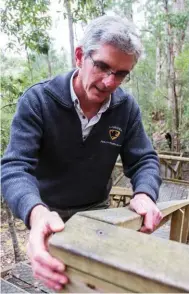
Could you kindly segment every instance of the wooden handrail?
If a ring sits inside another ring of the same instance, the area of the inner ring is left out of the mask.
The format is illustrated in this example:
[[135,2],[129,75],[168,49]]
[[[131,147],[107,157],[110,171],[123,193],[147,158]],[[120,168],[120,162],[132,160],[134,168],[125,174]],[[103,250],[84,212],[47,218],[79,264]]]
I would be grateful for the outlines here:
[[[66,224],[63,232],[57,233],[52,236],[49,241],[49,250],[51,254],[66,264],[66,273],[69,279],[69,284],[64,288],[63,292],[87,293],[106,292],[119,292],[164,293],[189,292],[188,268],[189,260],[189,249],[187,245],[158,238],[123,228],[101,221],[94,219],[92,215],[79,213],[73,216]],[[185,203],[180,204],[175,202],[172,208],[165,204],[162,208],[164,215],[166,215]],[[114,209],[120,212],[117,216],[120,220],[120,213],[121,209]],[[128,210],[124,208],[126,214]]]
[[175,179],[162,177],[162,179],[165,181],[163,182],[172,183],[186,185],[188,186],[189,184],[189,182],[184,180]]
[[[143,217],[132,211],[127,207],[122,207],[120,208],[113,208],[111,209],[79,212],[78,215],[82,216],[103,222],[122,227],[132,229],[138,231],[142,227]],[[171,232],[170,234],[171,240],[182,242],[186,242],[186,239],[188,234],[189,224],[187,226],[187,220],[189,223],[189,210],[188,208],[189,204],[189,200],[174,200],[176,201],[161,202],[157,204],[158,208],[159,208],[163,215],[163,219],[156,229],[157,229],[163,225],[171,218],[172,214],[182,208],[186,208],[185,216],[183,216],[183,223],[185,219],[185,227],[181,229],[181,233],[176,226],[177,216],[176,219],[171,226]]]
[[132,197],[133,193],[133,190],[130,188],[116,186],[112,186],[112,189],[110,191],[110,195],[116,195]]
[[161,159],[173,160],[176,161],[189,162],[189,158],[187,157],[175,156],[171,156],[160,154],[158,154],[158,157]]
[[[180,161],[185,162],[189,162],[189,158],[187,157],[174,156],[170,156],[166,155],[158,154],[158,156],[160,159],[169,160]],[[115,166],[118,167],[123,167],[122,163],[118,162],[116,162]]]

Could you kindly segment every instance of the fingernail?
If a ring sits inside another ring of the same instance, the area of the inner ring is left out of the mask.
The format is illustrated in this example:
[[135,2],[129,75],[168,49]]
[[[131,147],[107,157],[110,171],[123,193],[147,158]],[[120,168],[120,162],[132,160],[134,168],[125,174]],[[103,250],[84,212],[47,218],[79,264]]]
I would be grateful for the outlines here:
[[60,282],[61,284],[65,284],[66,283],[66,279],[61,279]]
[[64,270],[64,266],[63,265],[59,265],[58,268],[59,271],[63,271]]
[[62,287],[60,285],[56,285],[55,288],[55,290],[60,290]]

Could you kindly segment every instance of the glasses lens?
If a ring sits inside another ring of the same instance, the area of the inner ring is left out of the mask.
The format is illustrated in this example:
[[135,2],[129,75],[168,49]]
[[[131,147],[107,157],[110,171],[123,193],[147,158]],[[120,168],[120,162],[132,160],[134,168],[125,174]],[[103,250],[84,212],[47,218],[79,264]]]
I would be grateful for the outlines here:
[[114,72],[110,70],[109,66],[105,63],[101,61],[94,60],[91,55],[89,56],[92,62],[93,66],[94,72],[101,75],[105,77],[110,75],[113,74],[118,82],[122,82],[124,80],[126,82],[128,82],[130,79],[130,73],[129,73],[126,71]]

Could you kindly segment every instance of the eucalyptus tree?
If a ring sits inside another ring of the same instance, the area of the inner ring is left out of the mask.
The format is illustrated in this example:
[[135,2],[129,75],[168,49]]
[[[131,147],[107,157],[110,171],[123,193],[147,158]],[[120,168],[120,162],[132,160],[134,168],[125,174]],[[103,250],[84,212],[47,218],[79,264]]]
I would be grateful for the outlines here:
[[182,94],[183,88],[180,82],[181,78],[180,71],[178,71],[175,65],[175,61],[177,57],[181,54],[184,48],[186,32],[189,22],[189,5],[188,1],[182,0],[177,0],[173,1],[163,0],[163,2],[165,13],[166,42],[167,64],[167,73],[168,93],[168,97],[171,102],[172,114],[172,119],[173,129],[175,133],[176,137],[176,148],[178,152],[180,149],[180,136],[181,126],[182,104]]
[[1,12],[1,21],[2,31],[7,34],[9,38],[8,47],[15,50],[19,51],[19,52],[25,49],[27,55],[29,70],[30,68],[31,81],[33,81],[33,75],[32,73],[30,53],[34,51],[40,54],[44,54],[48,55],[49,47],[49,38],[47,30],[51,24],[51,19],[48,14],[49,6],[49,0],[27,0],[29,1],[21,0],[6,0],[4,3],[4,7]]
[[[187,43],[186,39],[189,15],[188,0],[147,0],[143,8],[145,17],[143,26],[141,30],[145,51],[145,52],[142,62],[136,69],[135,73],[140,74],[140,72],[136,70],[141,68],[141,64],[148,64],[149,68],[147,66],[144,76],[150,76],[149,70],[153,73],[151,82],[153,87],[149,87],[149,80],[147,77],[146,82],[147,88],[149,89],[147,98],[151,101],[154,108],[153,112],[156,112],[157,118],[159,113],[164,112],[168,120],[167,128],[173,133],[176,139],[175,147],[179,152],[180,146],[180,137],[183,126],[182,125],[182,116],[184,112],[182,110],[186,102],[183,101],[183,91],[185,87],[184,81],[182,78],[182,70],[176,67],[176,61],[182,53]],[[143,89],[143,84],[139,83],[138,87],[141,93],[141,86]],[[138,79],[142,79],[141,74]]]
[[96,17],[106,14],[108,7],[110,7],[111,1],[105,0],[63,0],[63,12],[64,18],[68,18],[69,37],[70,45],[71,57],[71,61],[72,67],[75,67],[74,45],[75,38],[74,33],[74,25],[77,25],[77,23],[84,25],[90,20]]
[[68,19],[69,36],[70,45],[71,57],[71,63],[73,69],[75,66],[75,62],[74,45],[74,35],[73,22],[74,24],[72,9],[72,1],[68,0],[64,0],[63,3],[64,6],[66,11],[64,14],[64,17]]

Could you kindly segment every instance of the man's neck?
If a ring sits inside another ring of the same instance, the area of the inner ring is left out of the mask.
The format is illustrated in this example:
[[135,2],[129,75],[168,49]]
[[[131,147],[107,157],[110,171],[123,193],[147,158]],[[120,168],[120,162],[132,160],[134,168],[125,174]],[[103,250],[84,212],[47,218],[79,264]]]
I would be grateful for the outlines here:
[[93,117],[97,114],[100,109],[102,105],[89,103],[88,106],[86,102],[84,102],[82,103],[81,99],[79,99],[81,108],[86,117],[90,120]]

